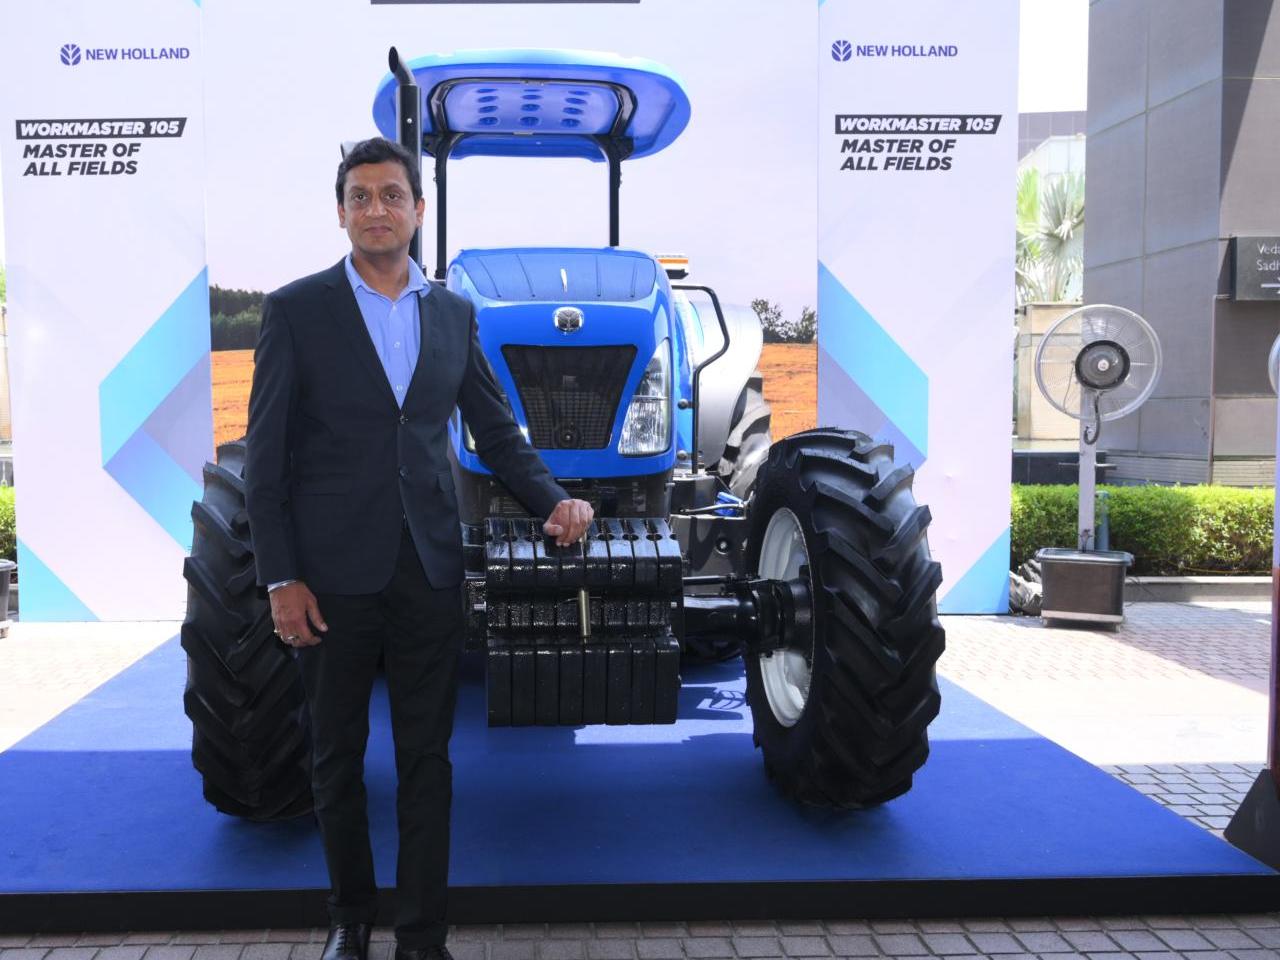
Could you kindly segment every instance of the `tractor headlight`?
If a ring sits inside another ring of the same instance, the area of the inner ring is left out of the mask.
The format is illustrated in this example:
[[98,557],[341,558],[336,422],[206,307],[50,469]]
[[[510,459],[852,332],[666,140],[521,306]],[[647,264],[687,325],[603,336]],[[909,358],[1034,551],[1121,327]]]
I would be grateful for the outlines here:
[[619,452],[625,455],[652,455],[663,451],[668,447],[671,421],[670,413],[669,342],[662,340],[647,365],[627,410],[622,429]]

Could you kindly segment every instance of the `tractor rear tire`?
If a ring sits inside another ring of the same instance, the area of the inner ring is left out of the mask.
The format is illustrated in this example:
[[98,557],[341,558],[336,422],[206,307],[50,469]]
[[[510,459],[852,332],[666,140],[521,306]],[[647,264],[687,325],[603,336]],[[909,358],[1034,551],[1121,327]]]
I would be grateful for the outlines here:
[[747,380],[735,405],[725,448],[716,470],[734,495],[744,500],[748,498],[755,485],[758,471],[767,457],[771,443],[771,409],[763,394],[763,377],[758,367]]
[[812,600],[812,649],[803,657],[774,661],[785,654],[745,655],[748,699],[767,774],[785,794],[802,803],[846,809],[874,806],[905,793],[929,754],[927,728],[941,707],[934,668],[944,648],[944,632],[937,617],[935,595],[942,578],[939,565],[930,558],[926,537],[930,512],[913,501],[911,468],[894,466],[892,448],[854,431],[817,429],[793,435],[775,444],[759,474],[748,517],[747,568],[764,576],[778,576],[761,568],[762,549],[772,522],[778,530],[765,551],[765,567],[777,567],[780,554],[809,581]]
[[309,813],[313,808],[310,784],[311,754],[309,723],[301,677],[291,652],[274,635],[269,602],[258,586],[245,509],[244,480],[245,444],[241,441],[220,446],[216,463],[205,464],[203,500],[193,504],[194,536],[191,555],[183,565],[188,587],[187,613],[181,631],[181,643],[188,656],[188,673],[184,699],[185,712],[193,724],[192,764],[202,774],[204,798],[222,813],[255,821],[283,820]]

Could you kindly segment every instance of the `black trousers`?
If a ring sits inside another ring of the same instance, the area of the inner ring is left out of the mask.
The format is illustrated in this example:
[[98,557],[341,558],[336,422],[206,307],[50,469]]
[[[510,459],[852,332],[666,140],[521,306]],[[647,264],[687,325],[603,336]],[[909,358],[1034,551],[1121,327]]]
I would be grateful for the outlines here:
[[431,588],[406,528],[392,580],[376,595],[317,595],[318,604],[329,629],[319,644],[299,649],[297,658],[306,687],[313,737],[313,793],[331,885],[328,907],[332,923],[375,922],[377,899],[363,776],[371,690],[380,653],[384,654],[395,750],[399,844],[396,878],[397,896],[396,941],[413,949],[446,942],[446,910],[452,771],[448,750],[456,699],[458,661],[465,633],[462,586]]

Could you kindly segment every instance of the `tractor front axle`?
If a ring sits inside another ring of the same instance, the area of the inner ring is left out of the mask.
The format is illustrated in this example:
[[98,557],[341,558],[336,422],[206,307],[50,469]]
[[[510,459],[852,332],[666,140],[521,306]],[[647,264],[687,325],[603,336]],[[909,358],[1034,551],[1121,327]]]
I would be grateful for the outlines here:
[[736,640],[748,655],[759,656],[781,649],[796,649],[809,657],[812,646],[812,601],[807,576],[785,581],[743,576],[686,578],[686,586],[703,586],[713,582],[721,584],[718,594],[686,594],[683,599],[684,636],[716,636]]

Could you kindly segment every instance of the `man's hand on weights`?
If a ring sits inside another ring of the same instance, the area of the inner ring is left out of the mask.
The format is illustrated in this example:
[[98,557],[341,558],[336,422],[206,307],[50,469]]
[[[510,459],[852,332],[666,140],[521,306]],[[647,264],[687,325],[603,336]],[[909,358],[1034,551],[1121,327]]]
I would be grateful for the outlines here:
[[567,546],[582,539],[593,518],[593,509],[587,501],[576,499],[564,499],[557,504],[543,525],[544,533],[555,538],[557,546]]

